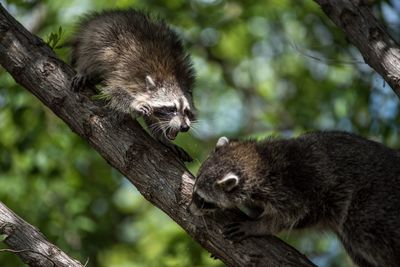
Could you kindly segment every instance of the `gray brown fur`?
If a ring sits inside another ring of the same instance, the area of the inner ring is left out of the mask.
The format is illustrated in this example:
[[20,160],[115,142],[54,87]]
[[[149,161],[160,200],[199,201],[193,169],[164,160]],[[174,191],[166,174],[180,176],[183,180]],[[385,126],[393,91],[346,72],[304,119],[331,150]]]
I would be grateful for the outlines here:
[[150,18],[147,14],[131,9],[126,10],[111,10],[87,15],[80,23],[72,41],[72,65],[77,69],[77,74],[72,82],[73,90],[79,90],[87,84],[101,84],[100,91],[109,101],[110,107],[121,112],[130,114],[134,117],[143,116],[154,136],[165,144],[171,147],[185,160],[191,160],[190,156],[181,149],[170,143],[176,136],[179,131],[187,131],[193,119],[195,110],[192,99],[192,90],[194,83],[194,72],[189,55],[185,52],[180,38],[167,24],[160,20]]
[[[238,240],[251,236],[258,236],[277,233],[282,230],[314,226],[318,226],[335,232],[342,242],[346,250],[356,264],[361,267],[400,267],[400,152],[373,141],[368,140],[352,134],[340,132],[314,132],[292,139],[269,139],[260,142],[252,141],[235,141],[222,144],[208,158],[201,167],[195,184],[191,209],[194,214],[203,215],[208,211],[226,209],[241,210],[250,217],[247,221],[229,224],[225,229],[225,236]],[[226,183],[220,183],[229,174],[230,179],[225,179]]]

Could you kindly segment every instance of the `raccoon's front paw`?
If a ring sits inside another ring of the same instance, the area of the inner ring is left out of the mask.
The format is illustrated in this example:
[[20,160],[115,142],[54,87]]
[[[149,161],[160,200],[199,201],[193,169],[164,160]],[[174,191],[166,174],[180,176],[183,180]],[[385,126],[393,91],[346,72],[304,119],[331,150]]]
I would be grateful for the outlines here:
[[193,160],[193,158],[182,148],[174,144],[172,148],[174,152],[182,161],[187,162],[192,162]]
[[263,218],[262,220],[250,221],[249,220],[232,223],[225,225],[223,230],[223,234],[226,238],[230,239],[235,242],[239,242],[246,238],[253,237],[257,237],[270,235],[274,233],[280,232],[276,229],[272,229],[268,223],[268,218]]
[[238,222],[234,223],[231,223],[224,226],[223,233],[224,237],[231,240],[235,242],[239,242],[251,236],[251,234],[246,223],[244,222]]
[[[132,103],[131,106],[131,113],[137,113],[132,115],[135,115],[136,115],[148,117],[153,113],[153,109],[148,103],[144,102],[139,102],[135,103]],[[133,116],[135,117],[137,116]]]
[[78,92],[85,87],[85,86],[87,82],[87,76],[77,73],[73,78],[71,82],[71,88],[74,92]]

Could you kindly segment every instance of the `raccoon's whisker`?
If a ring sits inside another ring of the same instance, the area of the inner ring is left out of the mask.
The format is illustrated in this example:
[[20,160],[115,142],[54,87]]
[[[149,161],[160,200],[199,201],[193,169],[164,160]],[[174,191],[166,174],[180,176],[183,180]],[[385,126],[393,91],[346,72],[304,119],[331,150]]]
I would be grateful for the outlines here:
[[192,130],[194,130],[196,134],[199,134],[200,133],[199,126],[197,125],[193,125],[191,126]]
[[162,128],[166,128],[166,126],[167,126],[169,122],[167,121],[158,121],[160,122],[153,123],[151,127],[157,129]]
[[162,134],[166,131],[166,127],[162,126],[158,126],[155,130],[154,132],[157,136],[157,134]]
[[153,125],[157,125],[155,126],[162,125],[169,123],[169,121],[159,121],[152,124]]
[[210,118],[205,118],[192,120],[192,122],[200,123],[213,122],[213,123],[217,121],[217,118],[209,117]]
[[199,130],[192,126],[191,129],[196,135],[199,135]]
[[191,122],[192,124],[205,122],[207,120],[201,119],[202,120],[197,119],[195,120],[191,120]]
[[152,124],[150,127],[150,128],[152,131],[156,131],[160,129],[161,127],[161,125],[156,124]]
[[153,127],[153,129],[156,133],[157,132],[161,131],[166,128],[166,126],[164,125],[155,125],[157,126]]
[[286,234],[286,238],[287,238],[289,237],[291,233],[294,228],[294,227],[297,223],[297,220],[294,220],[294,221],[289,227],[287,230]]
[[165,129],[166,123],[162,122],[159,122],[155,123],[151,126],[151,130],[153,134],[163,133],[163,129]]

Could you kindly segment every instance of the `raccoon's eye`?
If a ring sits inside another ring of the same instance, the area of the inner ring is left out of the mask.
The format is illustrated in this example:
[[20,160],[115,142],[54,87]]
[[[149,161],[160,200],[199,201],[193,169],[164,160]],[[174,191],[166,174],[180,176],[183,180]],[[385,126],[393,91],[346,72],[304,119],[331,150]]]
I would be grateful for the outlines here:
[[177,108],[174,106],[170,107],[167,107],[164,109],[165,113],[173,113],[177,112]]

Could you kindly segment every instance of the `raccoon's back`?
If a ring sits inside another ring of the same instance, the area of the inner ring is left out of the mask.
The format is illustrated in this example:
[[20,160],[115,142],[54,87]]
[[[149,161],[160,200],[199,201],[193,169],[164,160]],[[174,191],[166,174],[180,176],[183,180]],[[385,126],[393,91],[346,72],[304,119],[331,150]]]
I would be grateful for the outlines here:
[[[112,10],[99,13],[93,13],[85,17],[80,23],[77,31],[72,41],[73,48],[72,55],[72,64],[80,69],[93,69],[92,73],[98,72],[100,75],[105,72],[109,72],[115,69],[135,70],[138,72],[157,74],[160,76],[171,74],[184,76],[186,80],[190,80],[192,74],[191,63],[187,55],[184,51],[182,43],[178,35],[162,21],[151,19],[147,14],[131,9],[126,10]],[[131,73],[134,77],[136,73]]]

